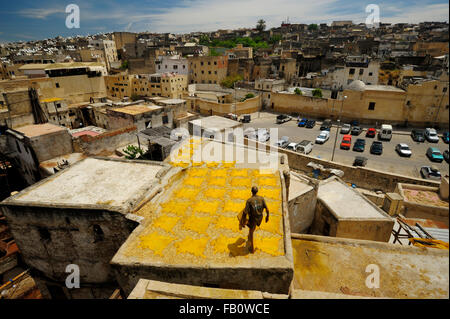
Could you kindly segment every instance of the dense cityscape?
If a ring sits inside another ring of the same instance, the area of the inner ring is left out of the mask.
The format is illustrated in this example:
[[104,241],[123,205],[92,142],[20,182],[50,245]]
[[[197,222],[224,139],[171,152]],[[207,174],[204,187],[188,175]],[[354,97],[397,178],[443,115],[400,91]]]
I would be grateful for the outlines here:
[[0,299],[362,299],[449,299],[449,91],[449,22],[393,23],[367,24],[344,20],[304,24],[287,19],[271,29],[261,17],[254,27],[190,33],[116,32],[38,40],[0,43]]

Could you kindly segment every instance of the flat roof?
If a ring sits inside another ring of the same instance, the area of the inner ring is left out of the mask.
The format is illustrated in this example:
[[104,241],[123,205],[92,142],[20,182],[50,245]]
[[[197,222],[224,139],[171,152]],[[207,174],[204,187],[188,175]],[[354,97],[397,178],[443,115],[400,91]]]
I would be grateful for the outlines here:
[[41,100],[41,102],[45,103],[59,101],[63,100],[60,98],[55,97],[56,98],[49,98]]
[[53,133],[67,130],[67,128],[49,123],[45,123],[43,124],[36,124],[15,128],[15,130],[24,134],[25,136],[29,137],[33,137],[45,135]]
[[[164,185],[165,191],[159,194],[141,208],[133,213],[144,218],[144,222],[133,233],[122,246],[112,260],[112,264],[152,266],[165,268],[178,267],[221,267],[280,268],[289,267],[288,252],[289,247],[285,246],[285,216],[283,212],[282,185],[279,170],[268,170],[253,164],[221,161],[217,162],[201,162],[182,170],[173,162],[169,162],[174,167],[164,180],[171,181]],[[239,229],[237,214],[243,210],[247,199],[251,197],[251,189],[253,185],[258,186],[260,196],[264,197],[270,211],[269,223],[263,221],[255,234],[256,253],[250,255],[245,245],[248,232],[247,228]],[[188,154],[199,149],[202,142],[192,139],[182,144],[182,149]]]
[[141,114],[145,113],[159,109],[161,109],[161,107],[156,105],[130,105],[128,106],[111,109],[110,110],[114,112],[118,112],[133,115]]
[[227,128],[232,128],[240,125],[242,123],[223,117],[214,115],[212,116],[206,117],[190,121],[188,122],[198,126],[199,126],[204,129],[214,130],[221,131]]
[[319,185],[318,192],[318,198],[328,206],[336,217],[340,219],[351,218],[363,219],[367,218],[372,219],[387,219],[388,217],[381,212],[381,210],[374,205],[362,195],[345,184],[336,179],[325,182]]
[[70,62],[68,63],[56,63],[42,64],[38,63],[26,64],[20,67],[19,70],[42,70],[63,69],[75,68],[90,67],[101,67],[105,66],[101,63],[97,62]]
[[[294,288],[311,291],[317,291],[359,296],[393,298],[444,298],[449,299],[449,251],[433,248],[419,248],[372,241],[309,235],[293,235],[292,240],[294,263]],[[366,287],[366,280],[370,274],[374,273],[375,267],[379,267],[380,283],[379,288],[375,289]],[[374,265],[370,271],[366,272],[369,265]]]
[[123,160],[117,160],[98,158],[87,158],[42,181],[27,188],[16,195],[6,200],[10,203],[25,203],[29,206],[44,204],[78,206],[86,205],[103,206],[126,210],[130,209],[132,203],[144,195],[152,186],[152,182],[157,181],[156,174],[163,167],[153,162],[143,161],[139,162]]
[[159,101],[160,103],[169,104],[178,104],[186,102],[186,100],[182,99],[167,99]]
[[369,90],[376,91],[386,91],[401,92],[405,92],[405,91],[401,89],[394,86],[384,85],[368,85],[366,84],[364,88],[367,91],[371,91]]

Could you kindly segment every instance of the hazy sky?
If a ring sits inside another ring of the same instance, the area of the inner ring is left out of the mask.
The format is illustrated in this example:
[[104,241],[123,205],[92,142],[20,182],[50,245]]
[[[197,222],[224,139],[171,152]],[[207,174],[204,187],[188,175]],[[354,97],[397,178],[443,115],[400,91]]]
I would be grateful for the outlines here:
[[[36,40],[58,36],[83,35],[114,31],[138,31],[185,33],[195,31],[210,31],[243,27],[254,27],[258,18],[263,18],[267,23],[268,28],[279,26],[288,16],[291,23],[330,23],[334,20],[352,20],[356,23],[365,22],[367,14],[364,10],[368,4],[373,3],[379,5],[381,22],[388,23],[407,22],[414,23],[426,21],[449,21],[449,0],[374,1],[344,0],[127,0],[78,0],[61,1],[53,0],[0,0],[2,5],[0,13],[0,42]],[[80,7],[80,29],[68,29],[65,25],[66,16],[65,7],[72,2]]]

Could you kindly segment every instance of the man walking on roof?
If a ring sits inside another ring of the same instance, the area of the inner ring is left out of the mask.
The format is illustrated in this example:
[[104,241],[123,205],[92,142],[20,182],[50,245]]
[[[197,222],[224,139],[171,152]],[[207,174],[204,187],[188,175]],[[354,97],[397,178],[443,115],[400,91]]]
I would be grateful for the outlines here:
[[242,227],[248,226],[249,230],[248,239],[249,249],[251,253],[254,253],[253,234],[256,228],[256,226],[260,226],[263,218],[263,212],[265,208],[267,214],[266,219],[266,224],[269,220],[269,210],[263,197],[257,195],[258,189],[255,185],[251,188],[252,196],[247,200],[246,205],[242,213],[238,216],[239,222],[239,228],[242,229]]

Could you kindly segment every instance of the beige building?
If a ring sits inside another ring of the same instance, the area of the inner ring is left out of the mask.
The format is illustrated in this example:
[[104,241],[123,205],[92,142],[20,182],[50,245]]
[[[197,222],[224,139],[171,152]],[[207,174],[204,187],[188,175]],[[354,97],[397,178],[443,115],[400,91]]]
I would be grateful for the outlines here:
[[301,96],[288,92],[272,92],[271,109],[278,112],[303,114],[320,117],[329,117],[335,119],[350,120],[357,119],[363,122],[375,124],[388,123],[427,125],[438,123],[448,126],[449,121],[448,90],[448,83],[435,80],[426,80],[407,85],[404,89],[392,86],[378,85],[366,85],[361,81],[355,81],[341,94],[348,98],[330,99]]
[[189,64],[189,83],[194,84],[220,84],[227,75],[228,61],[228,56],[197,56],[188,58]]
[[105,82],[109,97],[120,99],[134,95],[142,97],[153,97],[157,96],[171,98],[181,98],[183,94],[187,92],[187,75],[170,73],[157,73],[155,74],[151,74],[129,75],[127,74],[113,75],[105,77]]

